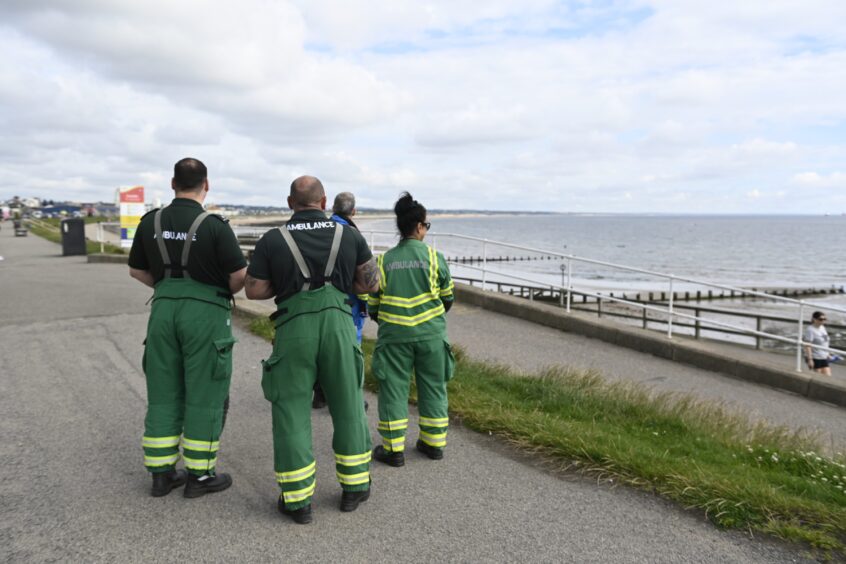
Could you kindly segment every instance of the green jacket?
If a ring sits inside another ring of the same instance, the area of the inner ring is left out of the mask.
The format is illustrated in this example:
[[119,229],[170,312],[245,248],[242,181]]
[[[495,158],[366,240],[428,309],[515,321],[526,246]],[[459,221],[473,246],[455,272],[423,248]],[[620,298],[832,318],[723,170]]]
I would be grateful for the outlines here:
[[377,258],[381,276],[379,292],[369,295],[368,304],[372,315],[377,316],[379,324],[378,339],[380,343],[403,343],[446,337],[446,327],[444,301],[451,302],[454,298],[453,290],[454,286],[447,264],[442,254],[417,239],[404,239],[395,247]]

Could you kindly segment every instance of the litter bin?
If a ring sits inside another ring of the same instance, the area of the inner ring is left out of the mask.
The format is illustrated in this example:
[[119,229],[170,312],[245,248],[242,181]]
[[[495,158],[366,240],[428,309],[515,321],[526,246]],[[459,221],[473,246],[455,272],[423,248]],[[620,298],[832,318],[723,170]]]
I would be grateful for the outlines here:
[[85,227],[84,220],[80,218],[74,218],[72,219],[66,219],[62,220],[60,226],[62,241],[63,256],[79,255],[83,255],[87,254],[85,235]]

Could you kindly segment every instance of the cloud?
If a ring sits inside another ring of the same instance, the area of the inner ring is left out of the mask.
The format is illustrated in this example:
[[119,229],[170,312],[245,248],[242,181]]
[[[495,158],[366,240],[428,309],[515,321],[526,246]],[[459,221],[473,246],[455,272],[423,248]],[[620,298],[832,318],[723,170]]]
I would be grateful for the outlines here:
[[827,174],[820,174],[816,172],[806,172],[797,174],[793,177],[793,181],[797,184],[810,187],[835,188],[846,188],[846,174],[838,171]]

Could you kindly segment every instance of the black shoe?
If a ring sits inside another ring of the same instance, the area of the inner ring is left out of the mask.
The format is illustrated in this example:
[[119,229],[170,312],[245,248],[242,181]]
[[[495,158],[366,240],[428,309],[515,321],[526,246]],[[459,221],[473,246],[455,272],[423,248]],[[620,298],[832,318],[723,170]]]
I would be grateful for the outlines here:
[[364,408],[365,412],[367,412],[369,407],[367,400],[364,400]]
[[441,460],[443,457],[443,449],[431,446],[418,439],[416,446],[417,450],[424,454],[429,458],[433,460]]
[[343,512],[350,512],[356,510],[359,504],[369,499],[370,493],[370,487],[366,490],[362,491],[343,491],[341,500],[340,509]]
[[160,497],[169,494],[172,489],[179,487],[185,484],[187,479],[187,472],[184,470],[172,470],[168,472],[153,473],[152,478],[152,484],[151,495],[154,497]]
[[277,509],[282,514],[291,517],[294,522],[298,524],[307,524],[311,523],[313,519],[312,514],[312,508],[311,504],[308,505],[295,510],[290,510],[286,509],[283,499],[280,497],[277,504]]
[[404,466],[404,452],[394,452],[385,450],[383,446],[379,445],[373,450],[372,457],[373,458],[378,461],[393,467],[400,467]]
[[314,388],[312,406],[313,409],[319,409],[325,407],[327,404],[322,388],[319,384],[315,384]]
[[208,493],[212,493],[222,491],[228,488],[232,485],[232,480],[229,474],[221,473],[222,474],[200,476],[190,475],[184,491],[184,497],[189,498],[195,498],[200,497]]

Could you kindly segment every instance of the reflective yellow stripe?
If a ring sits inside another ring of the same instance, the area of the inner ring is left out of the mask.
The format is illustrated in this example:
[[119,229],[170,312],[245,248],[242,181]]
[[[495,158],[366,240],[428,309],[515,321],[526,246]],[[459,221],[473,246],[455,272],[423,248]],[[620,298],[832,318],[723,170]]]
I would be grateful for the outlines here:
[[336,472],[336,476],[341,484],[350,485],[357,485],[369,483],[370,479],[370,473],[366,472],[354,474],[343,474],[339,472]]
[[209,470],[215,467],[216,462],[216,458],[206,459],[194,459],[186,457],[183,457],[184,462],[186,468],[194,470]]
[[380,309],[379,314],[379,320],[399,325],[408,326],[417,326],[438,316],[444,314],[445,310],[443,304],[439,304],[438,306],[420,314],[413,316],[405,316],[396,314],[388,313]]
[[431,446],[436,447],[442,447],[446,445],[446,441],[447,433],[433,434],[422,431],[420,433],[420,439],[425,443]]
[[394,438],[382,437],[383,444],[386,448],[390,447],[393,450],[397,450],[393,447],[404,445],[405,437],[400,437]]
[[401,419],[403,420],[385,421],[379,421],[378,428],[380,430],[392,431],[395,430],[402,430],[407,429],[408,425],[408,419]]
[[302,489],[289,492],[282,492],[283,500],[287,503],[294,503],[308,498],[314,493],[316,485],[316,479],[312,484]]
[[377,257],[377,262],[380,272],[380,281],[379,283],[380,291],[384,291],[386,284],[386,278],[383,264],[384,260],[384,254],[382,254]]
[[453,293],[454,287],[454,283],[451,279],[449,283],[446,288],[441,288],[439,292],[439,296],[443,297],[452,295]]
[[144,462],[145,466],[154,467],[165,466],[169,465],[174,464],[179,460],[179,454],[172,454],[174,455],[162,456],[144,456]]
[[365,293],[363,294],[357,294],[357,298],[362,301],[368,301],[369,295],[370,294]]
[[183,438],[182,443],[183,448],[203,452],[216,452],[219,448],[219,441],[199,441],[191,439]]
[[421,416],[419,419],[419,424],[432,427],[448,427],[449,417],[437,418],[430,418]]
[[347,466],[354,466],[370,462],[372,454],[369,451],[363,454],[353,455],[343,455],[335,454],[336,464]]
[[306,466],[292,471],[284,472],[276,472],[276,477],[278,482],[291,482],[304,479],[314,474],[316,466],[316,461],[314,461]]
[[371,296],[369,296],[367,300],[368,305],[372,307],[372,306],[376,306],[380,305],[380,298]]
[[430,284],[429,286],[432,294],[437,295],[438,289],[437,277],[438,273],[438,263],[437,258],[436,251],[430,247],[427,247],[428,251],[430,266]]
[[437,298],[437,294],[433,294],[428,292],[409,298],[404,298],[399,296],[385,295],[381,296],[381,303],[394,306],[408,308],[419,306]]
[[159,437],[152,437],[144,436],[142,439],[142,447],[153,448],[165,448],[178,446],[179,442],[180,436]]

